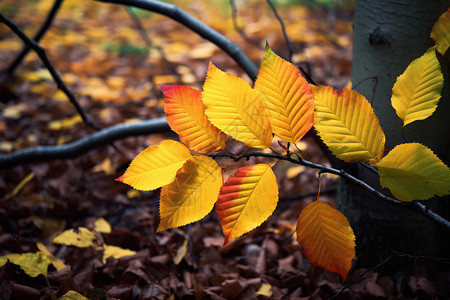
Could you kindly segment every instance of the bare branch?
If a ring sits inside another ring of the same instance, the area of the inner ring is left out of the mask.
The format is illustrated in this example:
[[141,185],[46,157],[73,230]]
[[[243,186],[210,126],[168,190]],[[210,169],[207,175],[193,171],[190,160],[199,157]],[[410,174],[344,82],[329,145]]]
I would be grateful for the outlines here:
[[291,62],[292,60],[293,51],[291,45],[289,37],[288,37],[284,23],[281,17],[278,13],[275,6],[274,5],[271,0],[266,0],[269,5],[271,8],[281,26],[284,38],[285,38],[286,45],[288,49],[288,61]]
[[236,0],[230,0],[230,5],[232,12],[232,16],[233,26],[236,32],[238,32],[244,40],[253,45],[259,47],[261,47],[260,41],[254,39],[248,36],[245,32],[239,25],[237,19],[237,7],[235,1]]
[[92,134],[67,144],[56,146],[37,146],[14,152],[10,154],[0,155],[0,169],[10,167],[21,164],[59,159],[74,158],[90,150],[98,147],[107,145],[112,142],[121,139],[132,136],[142,135],[162,132],[171,130],[164,117],[141,122],[128,124],[121,124],[100,130]]
[[98,130],[99,128],[89,119],[73,94],[67,87],[63,81],[61,77],[52,64],[48,58],[46,54],[45,49],[41,46],[35,41],[30,38],[19,28],[17,24],[2,14],[0,12],[0,21],[6,25],[28,46],[36,52],[42,61],[45,66],[49,71],[52,77],[56,83],[59,89],[63,91],[65,95],[69,98],[70,102],[74,105],[77,111],[80,115],[86,125]]
[[210,41],[227,53],[230,57],[234,59],[239,66],[247,73],[252,80],[255,80],[258,72],[258,68],[251,61],[242,51],[237,45],[216,31],[204,24],[174,5],[159,1],[151,0],[94,0],[99,2],[112,3],[137,7],[164,15],[182,24],[201,36],[202,37]]
[[[63,1],[64,0],[55,0],[52,7],[47,16],[45,21],[41,27],[33,38],[34,42],[39,42],[40,40],[45,34],[50,27],[53,21],[55,16],[61,5]],[[10,74],[10,75],[14,73],[15,69],[17,68],[28,53],[30,51],[31,47],[27,45],[25,45],[25,46],[19,54],[11,64],[6,70],[6,73]]]
[[311,162],[300,158],[297,158],[276,153],[270,153],[255,152],[251,153],[247,153],[242,155],[236,156],[227,153],[213,154],[209,156],[214,157],[227,157],[236,161],[243,159],[247,159],[251,157],[265,157],[288,161],[297,164],[320,170],[321,173],[328,173],[337,175],[352,183],[357,185],[390,204],[418,211],[419,212],[433,221],[443,226],[448,230],[450,230],[450,222],[431,210],[421,203],[417,201],[409,202],[404,202],[386,195],[377,190],[365,182],[353,176],[341,169],[341,170]]

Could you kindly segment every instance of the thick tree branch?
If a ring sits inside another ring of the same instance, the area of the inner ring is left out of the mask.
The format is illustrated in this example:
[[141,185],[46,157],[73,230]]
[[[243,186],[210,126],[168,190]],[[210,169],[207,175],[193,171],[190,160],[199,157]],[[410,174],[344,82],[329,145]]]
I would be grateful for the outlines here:
[[253,80],[255,80],[258,72],[258,69],[236,44],[208,26],[204,24],[174,5],[158,1],[150,0],[96,0],[96,1],[108,3],[112,3],[137,7],[164,15],[182,24],[201,36],[215,44],[224,51],[238,63],[249,76]]
[[233,159],[234,161],[238,161],[242,159],[248,159],[251,157],[265,157],[288,161],[297,164],[320,170],[321,173],[329,173],[337,175],[352,183],[357,185],[390,204],[410,209],[416,210],[433,221],[443,226],[450,231],[450,222],[431,210],[420,202],[416,201],[410,202],[404,202],[394,198],[387,196],[374,188],[365,182],[351,175],[343,170],[339,170],[334,168],[318,164],[299,158],[297,158],[276,153],[270,153],[254,152],[236,156],[230,154],[224,153],[209,155],[212,157],[227,157]]
[[[64,0],[55,0],[52,7],[47,16],[45,21],[41,27],[33,38],[34,41],[38,43],[40,40],[45,34],[50,27],[53,21],[55,16],[61,5],[63,1]],[[27,45],[25,45],[21,52],[19,54],[11,64],[6,70],[7,73],[11,75],[20,64],[25,57],[28,53],[30,51],[31,47]]]
[[17,25],[17,24],[2,14],[0,12],[0,21],[9,27],[24,43],[35,51],[38,55],[56,83],[59,89],[61,89],[75,107],[77,111],[80,115],[86,125],[96,129],[99,129],[87,116],[75,97],[71,91],[67,87],[63,81],[61,77],[52,64],[48,58],[46,54],[45,49],[41,46],[35,41],[28,37]]
[[164,117],[141,122],[128,124],[120,124],[96,132],[92,134],[70,143],[58,146],[39,146],[17,151],[10,154],[0,155],[0,169],[26,163],[45,161],[59,159],[74,158],[94,148],[107,145],[114,141],[128,137],[133,136],[157,133],[171,130]]

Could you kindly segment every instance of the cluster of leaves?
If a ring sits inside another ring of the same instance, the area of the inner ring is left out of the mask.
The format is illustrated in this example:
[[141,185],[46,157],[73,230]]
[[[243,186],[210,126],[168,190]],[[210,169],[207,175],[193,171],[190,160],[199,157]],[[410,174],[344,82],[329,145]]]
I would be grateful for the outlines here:
[[[55,244],[62,244],[82,248],[89,247],[93,247],[98,250],[103,252],[103,264],[105,264],[108,258],[112,257],[117,258],[136,254],[136,252],[128,249],[124,249],[120,247],[105,244],[102,237],[101,233],[111,233],[111,227],[109,223],[101,217],[95,222],[93,230],[83,227],[76,228],[67,230],[55,236],[51,242]],[[36,277],[40,275],[47,277],[48,268],[51,263],[58,272],[67,267],[62,260],[56,257],[48,250],[44,244],[38,242],[36,245],[39,251],[19,254],[13,253],[0,257],[0,268],[8,261],[19,266],[28,275],[32,277]],[[67,299],[78,299],[82,300],[87,298],[74,291],[69,291],[58,299],[62,300]]]
[[[277,55],[266,45],[264,56],[253,88],[244,80],[222,71],[210,63],[202,91],[183,86],[161,86],[165,97],[165,112],[168,123],[185,145],[171,140],[163,141],[160,145],[150,146],[136,157],[122,176],[117,179],[139,190],[152,190],[161,187],[159,231],[184,225],[200,220],[215,207],[225,238],[224,245],[255,228],[267,219],[274,211],[278,201],[278,189],[276,179],[270,165],[258,164],[240,168],[224,182],[223,170],[215,160],[205,155],[226,149],[227,135],[249,147],[262,149],[269,148],[274,134],[287,143],[288,156],[290,143],[296,144],[314,126],[322,139],[336,157],[345,161],[355,161],[379,168],[381,186],[389,188],[393,195],[401,201],[424,200],[436,195],[450,194],[450,170],[429,148],[417,143],[409,143],[398,145],[384,157],[385,136],[373,109],[365,97],[353,90],[314,86],[308,83],[294,66]],[[306,207],[299,216],[296,232],[297,238],[310,262],[340,274],[344,281],[355,254],[354,234],[346,217],[329,205],[317,200]],[[413,61],[398,79],[393,88],[392,105],[405,125],[429,117],[437,107],[443,84],[443,79],[435,48],[442,54],[448,49],[449,32],[447,26],[450,10],[437,21],[431,35],[436,41],[438,46],[430,48],[423,56]],[[192,155],[189,148],[199,154]]]

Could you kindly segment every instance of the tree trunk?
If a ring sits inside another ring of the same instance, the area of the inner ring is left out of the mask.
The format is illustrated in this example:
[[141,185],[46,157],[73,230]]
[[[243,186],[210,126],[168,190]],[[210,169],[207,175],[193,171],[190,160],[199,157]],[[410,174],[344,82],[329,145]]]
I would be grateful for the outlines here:
[[[392,88],[397,77],[404,71],[411,61],[421,56],[433,43],[430,37],[431,29],[438,17],[448,9],[450,1],[356,0],[354,27],[353,66],[352,82],[358,92],[364,95],[372,104],[386,135],[386,149],[391,150],[397,145],[405,142],[401,132],[402,124],[391,105]],[[356,236],[358,264],[367,267],[373,266],[385,259],[393,251],[399,251],[410,254],[438,257],[450,257],[450,232],[440,227],[416,212],[392,206],[370,196],[354,186],[341,182],[339,193],[339,208],[349,219]],[[450,95],[449,95],[448,57],[440,60],[445,80],[442,97],[439,103],[438,108],[430,118],[407,125],[404,129],[404,135],[408,142],[419,142],[430,148],[448,165],[450,160],[450,140],[448,134],[450,130]],[[450,218],[450,202],[448,197],[424,202],[432,209],[448,219]],[[351,173],[375,186],[379,181],[378,177],[357,165],[349,165]],[[404,270],[405,264],[414,262],[396,258],[383,266],[382,271],[389,273]],[[427,265],[432,271],[440,266]]]

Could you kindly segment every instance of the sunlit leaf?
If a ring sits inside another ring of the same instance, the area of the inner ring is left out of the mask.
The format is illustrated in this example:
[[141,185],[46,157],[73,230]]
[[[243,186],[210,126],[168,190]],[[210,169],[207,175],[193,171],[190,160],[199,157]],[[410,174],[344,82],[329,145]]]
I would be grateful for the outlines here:
[[345,161],[360,161],[374,164],[380,160],[383,154],[385,142],[385,136],[378,119],[369,102],[362,95],[355,91],[344,88],[342,89],[335,89],[331,87],[317,87],[315,91],[315,112],[314,127],[318,131],[319,135],[332,152],[337,157]]
[[308,82],[304,79],[299,71],[295,66],[281,58],[272,51],[267,43],[264,55],[255,84],[255,89],[263,92],[267,97],[262,97],[262,101],[268,113],[273,132],[282,139],[288,142],[296,143],[309,131],[313,124],[314,114],[314,108],[313,95],[309,86]]
[[174,181],[176,173],[190,157],[192,157],[188,148],[181,143],[171,140],[163,140],[160,145],[151,146],[146,149],[136,156],[124,174],[120,177],[117,180],[127,184],[136,189],[144,191],[153,190],[170,183]]
[[448,49],[450,45],[450,8],[443,14],[442,14],[434,25],[430,34],[431,38],[435,41],[437,50],[440,54],[444,55]]
[[191,149],[200,153],[210,153],[224,149],[225,145],[226,134],[225,134],[211,124],[204,112],[204,106],[201,100],[202,95],[200,91],[189,87],[176,85],[172,86],[161,85],[165,100],[164,107],[167,121],[171,128],[180,136],[180,140]]
[[174,181],[170,184],[162,187],[160,201],[160,222],[157,232],[170,228],[182,226],[199,220],[206,216],[212,209],[217,199],[222,182],[222,175],[220,166],[212,159],[206,156],[200,155],[193,157],[187,161],[178,172]]
[[65,268],[66,266],[61,259],[55,257],[42,243],[38,242],[39,243],[36,243],[38,249],[50,260],[51,264],[55,267],[57,271],[59,271]]
[[59,298],[57,299],[60,300],[89,300],[87,299],[89,298],[85,297],[77,292],[72,290],[71,290]]
[[242,142],[249,147],[264,148],[269,147],[272,139],[272,132],[268,116],[261,101],[264,94],[251,88],[249,84],[242,79],[222,71],[210,63],[203,88],[202,99],[205,106],[205,112],[212,124],[227,134]]
[[435,195],[442,196],[450,193],[450,170],[430,149],[419,143],[408,143],[398,145],[385,156],[377,165],[379,172],[381,185],[390,189],[391,193],[398,199],[403,201],[424,200],[432,197]]
[[298,243],[302,245],[306,258],[314,265],[320,266],[329,271],[335,272],[341,275],[344,282],[351,267],[351,263],[355,255],[355,237],[346,217],[336,209],[325,203],[318,200],[306,206],[302,211],[299,217],[296,230]]
[[243,167],[237,170],[234,175],[230,176],[221,189],[216,205],[216,209],[222,228],[225,237],[224,246],[232,240],[250,231],[259,226],[272,214],[276,207],[278,199],[278,188],[276,179],[271,167],[265,164],[259,164],[245,167]]
[[69,245],[80,247],[87,247],[94,246],[95,236],[93,232],[88,229],[84,227],[79,227],[75,229],[70,229],[65,231],[53,238],[52,243],[62,244]]
[[109,257],[119,258],[136,254],[136,251],[133,251],[128,249],[124,249],[120,247],[107,245],[104,245],[103,263],[107,263],[106,262]]
[[47,256],[40,251],[34,253],[11,254],[0,257],[0,267],[4,265],[8,260],[12,263],[19,266],[26,274],[32,277],[36,277],[41,274],[47,277],[47,269],[51,262],[47,257]]
[[432,115],[436,108],[441,95],[441,91],[443,87],[444,81],[443,75],[440,69],[440,65],[435,53],[434,47],[432,47],[421,57],[411,62],[403,74],[398,77],[392,90],[393,94],[391,100],[392,105],[396,111],[397,115],[403,120],[403,127],[414,121],[425,119]]
[[77,124],[82,122],[82,119],[80,115],[78,114],[68,118],[59,120],[55,120],[51,121],[48,125],[48,128],[51,130],[65,130],[71,128]]

